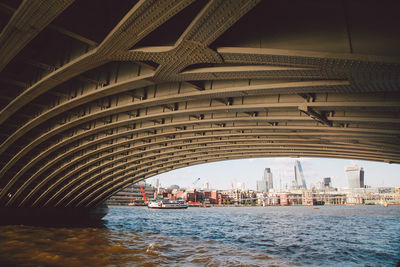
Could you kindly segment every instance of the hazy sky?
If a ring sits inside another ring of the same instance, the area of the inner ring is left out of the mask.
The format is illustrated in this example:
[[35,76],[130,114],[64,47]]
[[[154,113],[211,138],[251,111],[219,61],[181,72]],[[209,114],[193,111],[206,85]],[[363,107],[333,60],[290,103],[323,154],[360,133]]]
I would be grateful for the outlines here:
[[176,184],[182,187],[191,187],[196,179],[200,178],[195,187],[201,187],[207,180],[213,189],[230,189],[233,183],[235,187],[238,182],[244,182],[246,189],[256,189],[256,180],[260,180],[263,175],[264,168],[271,168],[273,175],[275,189],[279,189],[280,180],[283,188],[294,179],[294,164],[295,160],[300,160],[302,164],[307,186],[314,184],[326,177],[331,177],[333,186],[336,187],[347,187],[347,182],[345,175],[344,168],[352,164],[356,164],[364,168],[365,174],[365,184],[372,186],[393,186],[400,187],[400,164],[391,164],[367,161],[337,159],[317,158],[260,158],[256,159],[252,159],[232,160],[198,165],[175,170],[149,178],[146,182],[150,182],[155,177],[159,179],[162,186],[167,186]]

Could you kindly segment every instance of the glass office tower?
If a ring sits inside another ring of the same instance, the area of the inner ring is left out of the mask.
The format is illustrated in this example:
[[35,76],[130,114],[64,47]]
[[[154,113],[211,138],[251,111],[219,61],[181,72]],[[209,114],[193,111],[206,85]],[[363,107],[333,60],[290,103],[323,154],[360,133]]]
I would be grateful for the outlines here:
[[269,192],[269,189],[273,189],[273,177],[271,171],[271,169],[269,168],[265,168],[264,173],[264,179],[267,183],[267,189]]
[[358,167],[357,165],[353,165],[345,168],[345,171],[348,183],[348,188],[363,188],[364,186],[364,171],[362,167]]
[[295,180],[296,188],[301,189],[307,189],[305,180],[302,168],[300,161],[296,161],[294,168],[295,176]]
[[270,168],[265,168],[264,173],[262,180],[260,180],[256,181],[257,185],[257,192],[269,192],[270,189],[273,189],[273,177]]
[[326,188],[330,188],[332,186],[331,179],[330,177],[325,177],[327,178],[323,178],[323,187]]
[[257,192],[269,192],[267,191],[268,189],[267,181],[263,180],[258,180],[256,181],[257,185]]

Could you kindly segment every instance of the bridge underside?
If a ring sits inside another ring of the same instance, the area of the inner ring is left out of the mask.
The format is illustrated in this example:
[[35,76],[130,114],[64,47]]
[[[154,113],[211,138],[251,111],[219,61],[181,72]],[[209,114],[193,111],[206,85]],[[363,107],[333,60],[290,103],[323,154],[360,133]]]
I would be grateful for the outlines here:
[[32,207],[94,207],[124,187],[148,177],[182,167],[221,160],[257,157],[326,157],[356,159],[400,163],[400,23],[396,1],[319,1],[315,0],[287,1],[226,0],[114,1],[83,0],[23,1],[6,0],[0,3],[0,110],[0,207],[21,208]]

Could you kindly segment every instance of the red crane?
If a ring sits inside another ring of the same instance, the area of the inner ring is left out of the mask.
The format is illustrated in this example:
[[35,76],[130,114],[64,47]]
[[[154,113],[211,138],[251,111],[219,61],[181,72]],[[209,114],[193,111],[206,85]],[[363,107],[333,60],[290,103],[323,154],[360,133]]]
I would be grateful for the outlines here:
[[142,185],[140,183],[139,185],[144,199],[145,204],[147,204],[147,200],[145,194],[145,192]]

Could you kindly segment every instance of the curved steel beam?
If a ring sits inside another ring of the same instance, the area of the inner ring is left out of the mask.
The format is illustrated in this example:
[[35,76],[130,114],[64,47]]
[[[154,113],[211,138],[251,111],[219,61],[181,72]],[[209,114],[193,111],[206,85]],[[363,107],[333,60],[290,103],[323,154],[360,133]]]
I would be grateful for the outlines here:
[[[127,49],[142,39],[148,34],[173,16],[195,0],[148,1],[141,0],[135,5],[119,23],[100,44],[99,46],[78,58],[68,63],[59,69],[51,73],[29,88],[27,89],[0,111],[0,125],[4,123],[11,115],[37,97],[50,90],[56,86],[84,72],[99,66],[112,60],[112,54],[124,49]],[[30,3],[30,1],[25,2]]]
[[[49,181],[58,174],[91,156],[111,149],[137,143],[142,140],[146,140],[150,138],[154,138],[171,135],[175,132],[168,132],[166,133],[158,134],[151,136],[147,136],[112,144],[90,152],[83,155],[58,168],[52,174],[47,176],[43,181],[36,186],[36,188],[43,186],[45,181]],[[229,136],[234,136],[233,134],[229,135],[215,134],[211,136],[192,136],[184,138],[179,138],[168,141],[165,140],[148,144],[144,144],[126,149],[119,150],[96,159],[78,168],[74,168],[73,173],[70,175],[95,163],[100,161],[105,158],[128,152],[130,150],[142,147],[148,147],[168,142],[175,142],[187,140],[191,140],[209,138],[217,138]],[[80,149],[80,147],[78,147],[50,161],[26,181],[12,197],[9,202],[15,200],[21,192],[25,188],[39,176],[39,175],[62,159],[70,155],[77,153]],[[200,132],[214,132],[230,130],[243,130],[243,127],[225,127],[223,128],[205,128],[194,130],[189,130],[185,131],[186,134]],[[21,174],[15,176],[5,188],[6,189],[11,187],[12,183],[18,180]],[[254,133],[250,135],[257,136],[271,135],[270,133]],[[247,136],[250,134],[240,134],[238,136]],[[259,127],[246,128],[249,129],[256,129]],[[284,133],[279,134],[282,136],[288,135]],[[260,129],[265,129],[265,127],[260,127]],[[369,147],[373,150],[373,145]],[[90,146],[94,144],[89,144],[86,146]],[[32,193],[37,190],[31,190]],[[357,145],[360,149],[361,145]]]
[[[0,81],[7,83],[6,95],[0,95],[0,141],[0,205],[9,207],[92,206],[128,184],[165,171],[210,161],[257,156],[312,156],[352,158],[399,163],[400,131],[400,59],[397,49],[399,42],[392,25],[373,17],[370,22],[390,36],[383,44],[372,32],[369,38],[357,36],[360,46],[350,48],[351,53],[336,53],[345,50],[339,32],[325,32],[334,39],[329,43],[316,36],[311,44],[299,45],[296,40],[285,45],[288,49],[269,49],[289,37],[287,31],[279,31],[280,23],[277,15],[277,31],[271,35],[264,29],[256,29],[257,23],[275,4],[252,0],[170,0],[139,0],[131,9],[114,5],[113,16],[125,15],[120,21],[104,22],[104,29],[98,32],[88,26],[78,30],[79,34],[63,32],[76,39],[64,44],[59,39],[46,43],[47,31],[42,32],[36,42],[26,44],[63,10],[72,0],[57,0],[50,3],[35,0],[23,2],[0,35],[0,51],[6,55],[0,65],[0,70],[9,62],[13,63],[1,73]],[[85,15],[77,3],[71,13],[65,12],[59,22],[68,29],[77,26],[74,16]],[[303,42],[302,33],[317,36],[319,32],[293,24],[291,31]],[[345,28],[340,22],[321,19],[321,23],[333,29]],[[90,48],[79,43],[85,35],[97,38]],[[300,0],[296,7],[320,12],[320,6],[310,6]],[[36,27],[23,36],[17,31],[11,31],[13,24],[26,32],[30,24]],[[19,93],[11,91],[22,84],[31,86]],[[375,2],[365,4],[365,10],[374,12]],[[110,6],[98,3],[97,9],[101,12]],[[59,7],[45,14],[44,10],[53,5]],[[49,58],[46,49],[50,49],[55,58]],[[399,18],[390,18],[391,22],[398,22]],[[17,55],[25,45],[24,51]]]
[[[289,103],[272,103],[248,105],[216,106],[212,107],[182,110],[166,112],[138,117],[130,120],[132,123],[136,121],[151,120],[163,118],[170,116],[185,115],[206,113],[219,112],[236,112],[257,111],[276,108],[298,108],[303,103],[294,102]],[[104,111],[91,114],[88,116],[79,118],[65,125],[59,126],[37,138],[17,153],[3,168],[0,172],[0,177],[18,160],[32,149],[51,137],[64,131],[88,121],[121,112],[126,112],[130,110],[131,105],[125,105],[121,107],[111,108]],[[307,103],[307,106],[325,109],[331,109],[337,107],[377,107],[396,108],[400,106],[400,102],[396,101],[388,102],[319,102]],[[400,131],[393,130],[379,129],[353,128],[339,128],[329,127],[333,131],[345,131],[368,132],[372,132],[392,134],[398,134]],[[324,127],[314,127],[316,128],[324,130]],[[95,132],[95,129],[89,131]]]
[[[160,128],[162,126],[152,126],[116,134],[98,139],[77,147],[51,160],[40,169],[33,175],[21,186],[20,190],[26,187],[32,181],[42,173],[55,164],[68,156],[78,152],[85,148],[123,136],[141,132]],[[27,164],[15,175],[13,177],[4,189],[3,194],[32,166],[49,155],[53,148],[53,146]],[[131,140],[115,143],[111,145],[84,155],[76,159],[76,163],[91,155],[116,147],[138,142],[141,140],[148,139],[149,135]],[[207,132],[209,131],[213,132],[217,131],[236,130],[234,129],[241,130],[268,129],[271,127],[263,127],[259,128],[249,127],[240,127],[238,128],[226,127],[224,128],[205,128],[194,130],[185,130],[185,133]],[[242,122],[245,121],[257,121],[257,118],[252,118],[234,118],[229,120],[225,119],[219,120],[204,120],[200,121],[200,124],[214,123],[218,123],[230,121]],[[270,117],[270,121],[291,120],[297,119],[293,117]],[[172,131],[170,132],[165,132],[161,134],[152,135],[151,137],[156,138],[177,133]],[[190,125],[189,121],[181,123],[175,123],[169,126],[179,127],[177,126]],[[293,135],[293,133],[279,133],[280,136],[288,136]],[[299,136],[303,135],[314,136],[317,134],[306,133],[295,135]],[[14,195],[11,200],[14,200],[19,194],[18,190]],[[332,136],[336,136],[332,134],[325,134],[325,137]],[[253,135],[265,135],[265,133],[256,133]],[[382,143],[379,143],[379,146],[388,146]],[[199,124],[199,122],[195,121],[190,124]],[[267,133],[270,135],[277,135],[277,133]],[[346,134],[349,138],[352,135]],[[187,140],[194,137],[188,137]],[[366,134],[364,138],[368,138]],[[360,137],[360,134],[356,135]],[[201,138],[200,136],[195,138]]]
[[[312,92],[319,91],[326,92],[331,86],[333,91],[341,86],[346,87],[351,84],[347,81],[309,81],[305,82],[296,82],[269,84],[241,87],[225,88],[196,92],[190,92],[181,94],[177,94],[143,100],[128,105],[130,110],[159,105],[184,101],[189,101],[199,99],[209,99],[217,96],[232,97],[243,95],[253,95],[265,93],[270,94],[288,91],[293,92]],[[6,139],[0,146],[0,153],[4,152],[10,145],[29,131],[38,126],[47,120],[78,106],[89,102],[112,94],[116,94],[141,87],[155,84],[147,79],[155,75],[151,73],[145,75],[139,76],[117,84],[110,85],[79,97],[74,98],[47,111],[24,125]],[[118,110],[122,108],[127,112],[126,107],[116,107],[114,113],[108,113],[103,116],[118,114]],[[91,114],[85,116],[90,119]],[[103,111],[100,111],[100,116]],[[81,120],[86,117],[81,117]]]
[[60,0],[50,1],[32,0],[30,1],[22,1],[21,5],[17,9],[8,23],[3,29],[0,34],[0,71],[2,71],[7,64],[38,34],[61,13],[70,5],[75,1],[73,0]]

